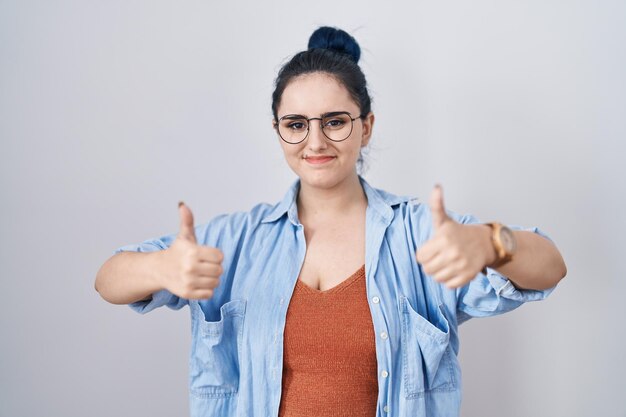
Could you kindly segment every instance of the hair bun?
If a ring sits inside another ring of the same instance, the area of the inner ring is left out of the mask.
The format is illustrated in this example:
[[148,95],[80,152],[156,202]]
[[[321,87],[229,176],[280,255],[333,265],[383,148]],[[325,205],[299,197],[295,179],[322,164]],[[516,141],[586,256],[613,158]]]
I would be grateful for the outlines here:
[[317,29],[310,37],[308,45],[308,49],[320,48],[332,50],[347,55],[356,63],[358,63],[360,56],[360,48],[356,40],[346,32],[340,29],[326,26]]

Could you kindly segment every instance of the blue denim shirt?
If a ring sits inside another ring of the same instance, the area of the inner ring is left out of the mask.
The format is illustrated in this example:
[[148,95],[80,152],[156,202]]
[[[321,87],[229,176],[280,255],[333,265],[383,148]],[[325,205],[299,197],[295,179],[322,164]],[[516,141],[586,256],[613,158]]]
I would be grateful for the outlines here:
[[[300,184],[296,182],[277,205],[259,204],[247,212],[219,216],[195,229],[198,243],[219,248],[224,252],[223,273],[212,299],[199,301],[181,299],[164,290],[154,294],[152,300],[133,303],[131,307],[142,314],[164,305],[176,310],[189,304],[192,324],[192,342],[190,360],[190,405],[192,417],[226,416],[257,417],[277,416],[280,402],[283,364],[283,335],[288,305],[305,256],[306,245],[303,227],[298,220],[296,199]],[[439,284],[422,270],[415,257],[416,250],[432,235],[431,215],[427,205],[374,188],[361,178],[368,202],[366,214],[366,287],[376,338],[379,389],[376,416],[458,416],[461,398],[461,375],[457,357],[459,349],[458,325],[472,317],[490,316],[510,311],[525,302],[544,299],[550,291],[518,290],[504,277],[489,268],[486,275],[480,274],[466,286],[452,291]],[[145,252],[165,249],[172,243],[176,234],[117,249]],[[476,223],[476,218],[449,213],[459,223]]]

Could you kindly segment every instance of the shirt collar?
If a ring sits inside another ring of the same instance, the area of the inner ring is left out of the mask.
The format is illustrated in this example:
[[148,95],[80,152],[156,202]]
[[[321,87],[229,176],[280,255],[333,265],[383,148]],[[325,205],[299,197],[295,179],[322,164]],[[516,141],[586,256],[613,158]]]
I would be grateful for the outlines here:
[[297,216],[297,206],[296,201],[300,185],[300,181],[298,178],[291,186],[281,201],[272,208],[262,220],[261,223],[266,223],[273,222],[277,220],[287,213],[291,222],[295,225],[299,224]]
[[[360,181],[368,200],[368,208],[376,212],[386,221],[390,221],[393,216],[393,206],[412,200],[412,198],[405,196],[398,196],[370,186],[366,180],[359,176]],[[300,186],[300,181],[299,179],[294,182],[280,202],[273,207],[261,221],[263,223],[273,222],[279,219],[286,214],[293,225],[299,225],[296,200]]]

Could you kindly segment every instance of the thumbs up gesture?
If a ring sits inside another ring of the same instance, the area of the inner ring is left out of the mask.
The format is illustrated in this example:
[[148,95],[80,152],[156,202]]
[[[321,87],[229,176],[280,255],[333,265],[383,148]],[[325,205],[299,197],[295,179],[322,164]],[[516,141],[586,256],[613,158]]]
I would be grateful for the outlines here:
[[219,285],[219,277],[223,272],[222,266],[223,254],[219,249],[206,246],[198,245],[195,235],[193,215],[191,211],[182,201],[179,205],[180,231],[177,237],[170,247],[164,252],[165,262],[163,266],[163,281],[162,286],[177,296],[188,299],[207,299],[212,297],[214,289]]
[[496,257],[495,250],[491,241],[491,231],[489,227],[484,225],[465,225],[457,223],[447,215],[444,205],[442,188],[437,184],[431,194],[429,204],[432,216],[433,228],[433,235],[417,252],[416,256],[418,263],[422,264],[424,272],[434,277],[436,281],[443,283],[449,288],[455,288],[463,286],[473,279],[485,266],[495,261]]

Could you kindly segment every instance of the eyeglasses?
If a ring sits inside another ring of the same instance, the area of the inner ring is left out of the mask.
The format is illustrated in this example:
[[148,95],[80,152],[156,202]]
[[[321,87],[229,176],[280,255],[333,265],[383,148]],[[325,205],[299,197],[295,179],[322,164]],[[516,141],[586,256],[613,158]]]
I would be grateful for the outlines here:
[[279,135],[282,140],[290,144],[297,144],[303,142],[308,136],[310,129],[310,122],[314,120],[319,120],[321,130],[328,139],[335,142],[340,142],[346,139],[351,135],[353,128],[353,122],[363,116],[352,118],[350,112],[340,111],[323,114],[322,117],[307,118],[302,115],[290,114],[281,117],[275,125]]

